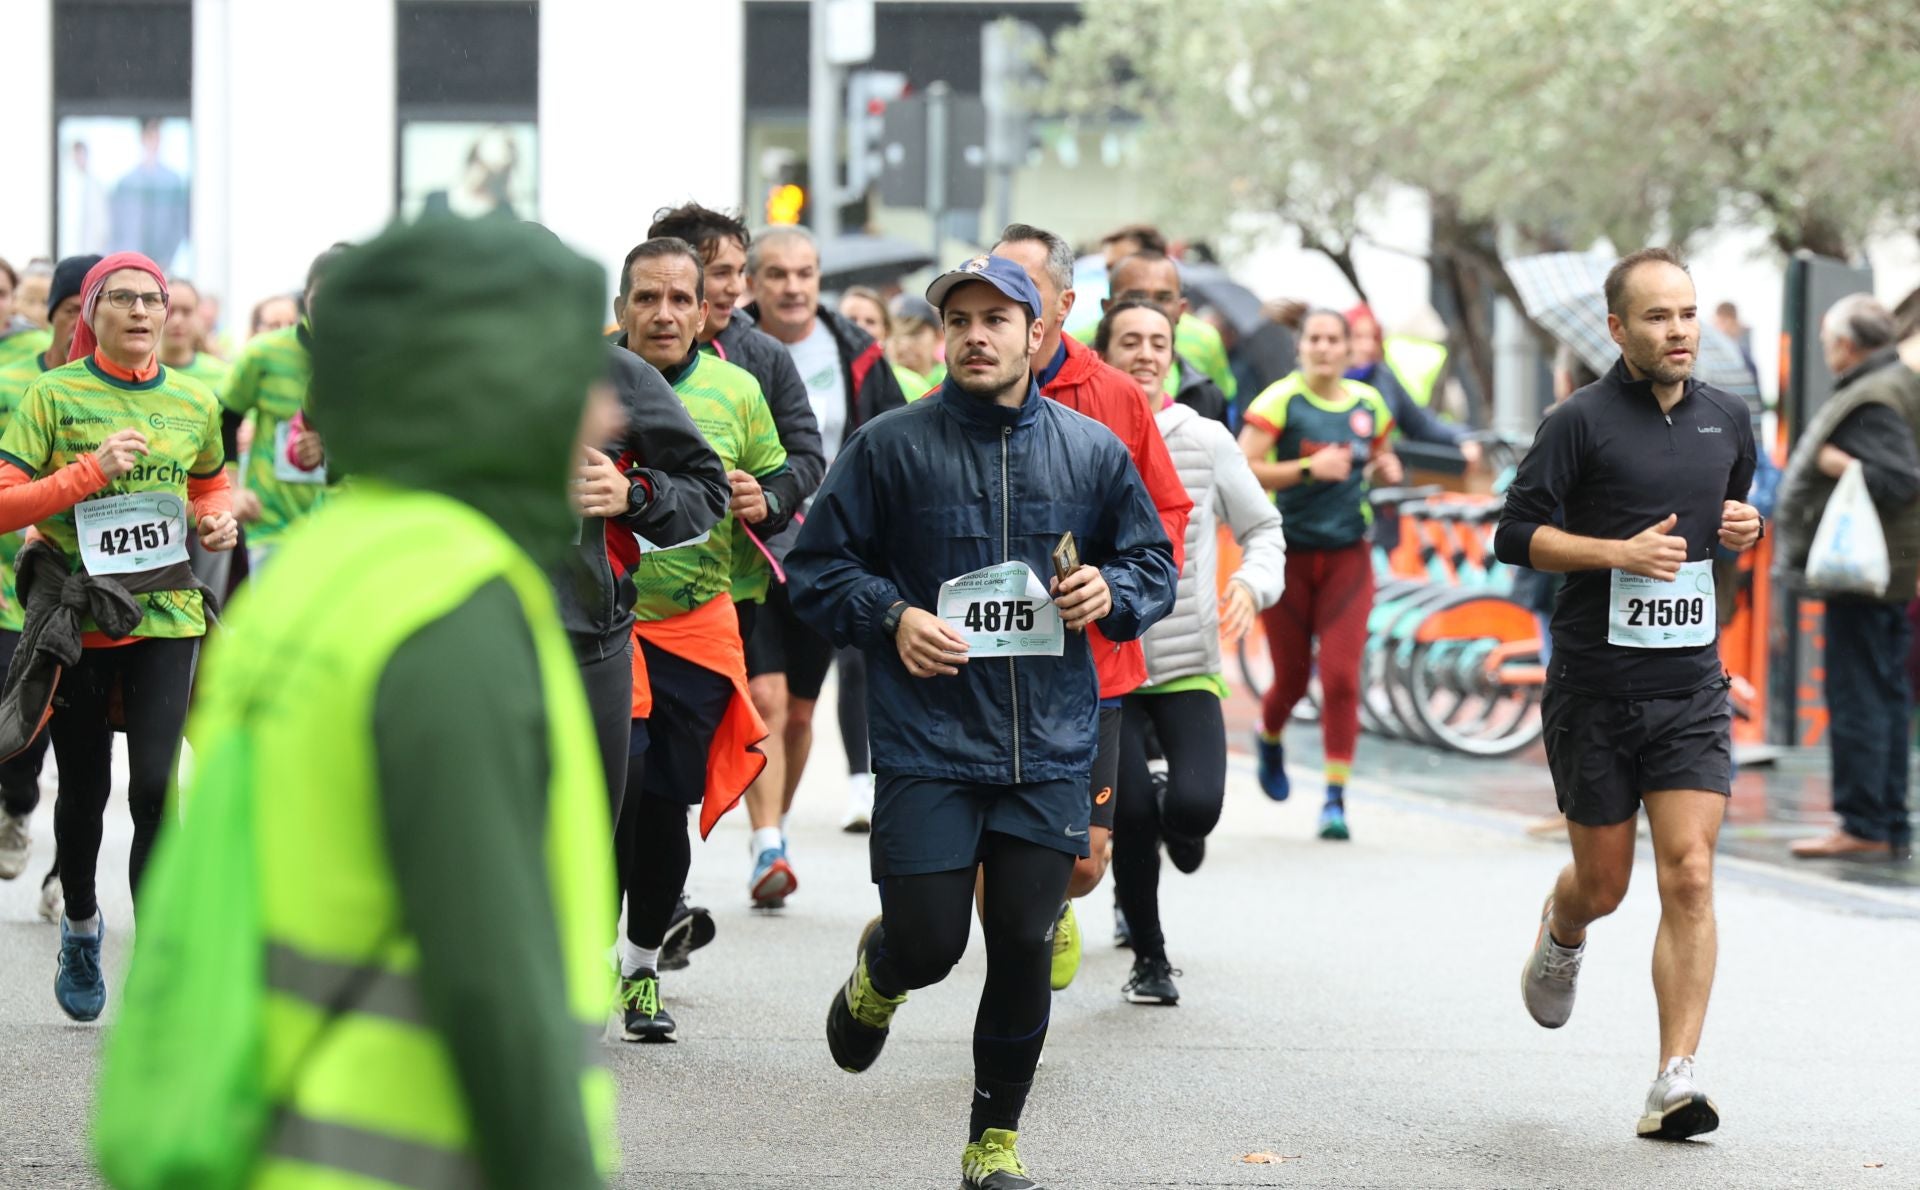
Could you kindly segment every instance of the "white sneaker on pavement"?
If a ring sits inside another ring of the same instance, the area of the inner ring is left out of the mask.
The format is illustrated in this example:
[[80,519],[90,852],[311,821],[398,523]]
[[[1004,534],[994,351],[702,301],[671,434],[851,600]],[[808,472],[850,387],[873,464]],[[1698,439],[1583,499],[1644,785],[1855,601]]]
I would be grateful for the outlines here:
[[842,830],[851,833],[865,833],[870,831],[874,802],[874,779],[871,773],[858,773],[850,776],[848,787],[848,801],[847,810],[842,822]]
[[1652,1139],[1683,1140],[1716,1130],[1719,1123],[1718,1109],[1699,1086],[1693,1056],[1671,1058],[1663,1072],[1653,1083],[1647,1097],[1645,1113],[1638,1122],[1636,1129],[1638,1136]]
[[1553,899],[1549,897],[1543,909],[1535,945],[1523,970],[1522,988],[1524,1004],[1536,1023],[1547,1028],[1557,1028],[1564,1025],[1570,1017],[1574,1003],[1578,975],[1584,953],[1584,940],[1578,947],[1567,948],[1554,941],[1549,929]]
[[25,870],[31,852],[30,817],[0,810],[0,879],[11,880],[17,877]]

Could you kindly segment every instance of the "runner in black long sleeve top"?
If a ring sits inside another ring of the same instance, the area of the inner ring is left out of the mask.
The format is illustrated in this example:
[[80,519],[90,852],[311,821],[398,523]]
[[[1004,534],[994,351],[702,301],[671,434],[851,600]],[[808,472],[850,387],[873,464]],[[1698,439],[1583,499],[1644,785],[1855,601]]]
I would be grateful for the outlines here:
[[[1672,532],[1685,539],[1687,561],[1711,559],[1726,501],[1744,501],[1756,466],[1749,412],[1738,398],[1694,380],[1687,380],[1680,401],[1664,414],[1648,380],[1633,378],[1623,360],[1599,381],[1573,394],[1540,428],[1508,491],[1495,542],[1497,557],[1506,564],[1541,569],[1531,547],[1538,528],[1557,524],[1554,510],[1565,508],[1564,531],[1575,536],[1623,543],[1674,513],[1679,518]],[[1624,648],[1607,643],[1611,569],[1570,570],[1553,615],[1553,684],[1583,693],[1614,698],[1666,697],[1692,693],[1720,678],[1721,670],[1716,644],[1664,649]]]
[[1650,825],[1662,912],[1652,963],[1661,1059],[1636,1130],[1641,1136],[1681,1140],[1717,1128],[1718,1110],[1701,1088],[1695,1066],[1717,955],[1712,888],[1714,853],[1732,782],[1731,706],[1718,655],[1712,556],[1715,544],[1740,552],[1754,546],[1765,527],[1745,500],[1756,462],[1750,417],[1741,402],[1690,378],[1699,349],[1698,301],[1691,279],[1671,252],[1651,248],[1622,259],[1605,284],[1609,329],[1623,356],[1606,377],[1574,394],[1542,427],[1510,490],[1495,539],[1502,561],[1569,575],[1553,618],[1554,651],[1541,711],[1549,769],[1568,828],[1573,860],[1559,874],[1522,975],[1523,1002],[1537,1024],[1556,1029],[1570,1018],[1588,927],[1620,906],[1635,864],[1638,814],[1644,803]]

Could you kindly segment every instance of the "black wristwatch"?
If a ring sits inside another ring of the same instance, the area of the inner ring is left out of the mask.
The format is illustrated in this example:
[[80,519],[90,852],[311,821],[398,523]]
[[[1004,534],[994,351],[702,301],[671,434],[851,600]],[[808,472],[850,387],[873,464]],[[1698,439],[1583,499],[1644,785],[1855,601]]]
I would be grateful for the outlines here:
[[896,635],[905,611],[909,608],[909,604],[904,600],[899,600],[890,606],[884,614],[881,625],[883,632],[887,637],[892,638]]
[[644,509],[651,502],[651,493],[646,485],[636,480],[630,483],[627,498],[626,515],[630,516]]

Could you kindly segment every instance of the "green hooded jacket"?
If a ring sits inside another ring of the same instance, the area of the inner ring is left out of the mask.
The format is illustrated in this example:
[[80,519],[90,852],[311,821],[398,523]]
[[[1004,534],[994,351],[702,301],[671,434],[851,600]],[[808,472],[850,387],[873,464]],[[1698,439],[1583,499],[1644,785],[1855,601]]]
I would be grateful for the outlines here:
[[[420,941],[422,986],[469,1093],[473,1135],[491,1186],[600,1187],[577,1088],[579,1040],[568,1020],[562,969],[542,856],[548,767],[542,688],[532,637],[512,590],[498,581],[397,650],[381,683],[374,725],[390,857],[410,925]],[[606,372],[605,350],[596,332],[605,274],[538,226],[501,220],[470,222],[443,215],[396,227],[338,260],[318,294],[311,407],[325,432],[330,464],[341,473],[449,494],[487,515],[546,567],[569,550],[578,523],[567,490],[588,386]]]

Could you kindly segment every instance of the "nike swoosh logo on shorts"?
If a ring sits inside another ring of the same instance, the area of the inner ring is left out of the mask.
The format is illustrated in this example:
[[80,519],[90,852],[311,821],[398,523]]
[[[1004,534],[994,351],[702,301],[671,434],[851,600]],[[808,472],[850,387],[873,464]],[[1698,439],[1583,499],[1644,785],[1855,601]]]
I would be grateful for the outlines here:
[[1077,831],[1069,827],[1065,829],[1065,834],[1069,837],[1083,837],[1088,834],[1088,830],[1081,830]]

